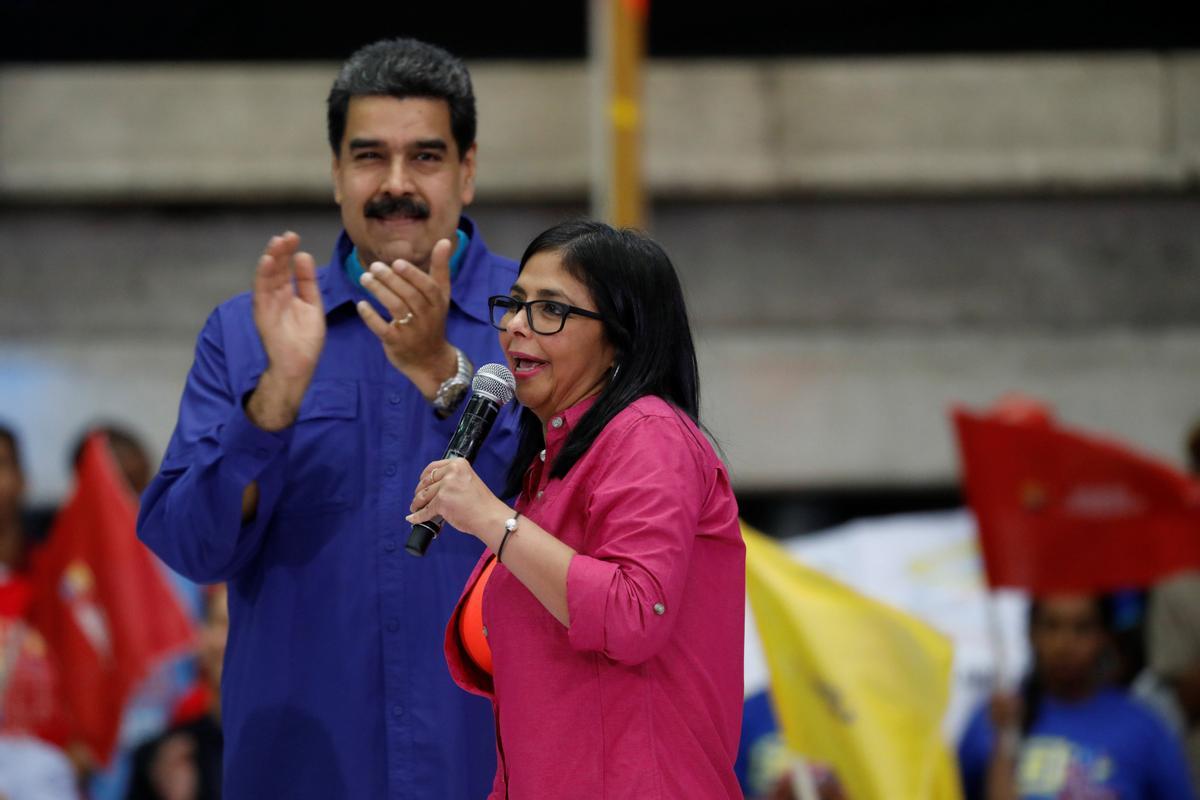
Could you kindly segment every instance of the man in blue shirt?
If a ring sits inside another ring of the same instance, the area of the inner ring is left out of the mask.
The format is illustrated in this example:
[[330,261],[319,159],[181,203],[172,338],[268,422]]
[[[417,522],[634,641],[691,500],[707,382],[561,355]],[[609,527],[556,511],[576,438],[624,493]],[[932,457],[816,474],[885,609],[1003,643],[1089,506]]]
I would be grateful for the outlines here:
[[[230,626],[222,689],[226,798],[464,798],[485,796],[495,769],[495,745],[490,706],[453,686],[441,656],[445,625],[479,551],[478,539],[447,530],[423,560],[405,554],[407,506],[422,467],[444,453],[473,364],[505,361],[489,321],[488,296],[507,293],[516,276],[516,264],[489,253],[476,226],[460,212],[473,199],[476,155],[474,98],[466,66],[445,51],[413,40],[391,40],[367,46],[346,61],[327,100],[333,179],[344,227],[330,263],[319,271],[293,232],[272,238],[259,260],[252,290],[217,307],[201,331],[175,431],[159,473],[143,497],[138,534],[170,567],[199,582],[228,581]],[[499,489],[515,443],[515,416],[509,408],[498,420],[475,465],[493,490]]]

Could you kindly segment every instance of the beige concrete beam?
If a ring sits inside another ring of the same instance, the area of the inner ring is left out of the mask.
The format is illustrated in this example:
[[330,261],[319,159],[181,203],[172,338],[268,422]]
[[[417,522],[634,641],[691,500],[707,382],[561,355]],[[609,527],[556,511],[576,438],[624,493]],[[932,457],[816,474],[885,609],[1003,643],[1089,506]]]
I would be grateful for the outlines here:
[[954,189],[1059,186],[1157,186],[1176,182],[1181,175],[1165,144],[1169,79],[1163,60],[1154,56],[1111,55],[1028,58],[956,58],[883,60],[848,63],[803,62],[780,65],[778,84],[784,134],[780,155],[781,182],[790,186],[835,189]]
[[1084,336],[1016,335],[910,335],[853,337],[832,335],[700,335],[698,343],[702,378],[702,414],[729,458],[736,487],[744,489],[844,486],[917,486],[955,482],[958,471],[957,449],[947,413],[954,402],[984,408],[1005,393],[1018,391],[1051,403],[1063,424],[1112,436],[1153,455],[1182,466],[1183,438],[1197,418],[1200,388],[1200,334],[1183,330],[1156,334],[1090,333]]
[[1200,181],[1200,54],[1177,55],[1170,59],[1171,80],[1169,86],[1173,127],[1169,132],[1173,147],[1177,150],[1181,167],[1193,187]]
[[[784,193],[933,192],[1184,187],[1200,177],[1200,55],[1092,55],[833,60],[664,61],[651,63],[647,83],[647,174],[650,191],[661,196],[770,196]],[[336,64],[248,65],[18,66],[0,68],[0,197],[19,200],[324,200],[330,195],[323,104]],[[586,72],[582,62],[486,62],[473,65],[480,110],[481,194],[485,197],[557,198],[585,196],[589,178]]]
[[[1135,335],[1111,333],[1072,337],[1042,335],[864,336],[717,333],[701,330],[698,339],[703,391],[703,418],[727,454],[738,490],[871,486],[924,486],[957,481],[957,451],[946,412],[954,401],[984,407],[1006,391],[1019,390],[1052,403],[1063,423],[1109,435],[1180,465],[1184,432],[1195,420],[1200,386],[1200,336],[1194,330]],[[0,350],[0,373],[6,378],[0,396],[0,415],[39,447],[30,449],[31,489],[37,502],[61,496],[67,477],[63,462],[73,436],[87,423],[106,417],[129,422],[160,455],[174,426],[179,394],[192,355],[190,340],[105,337],[79,342],[50,337],[36,341],[7,341]]]
[[585,196],[590,174],[588,140],[588,94],[590,86],[584,65],[580,62],[551,63],[521,64],[500,63],[473,65],[472,69],[479,119],[479,190],[483,196],[546,197]]
[[149,198],[174,200],[243,199],[252,200],[294,196],[328,197],[330,154],[324,133],[323,101],[332,77],[328,66],[156,66],[8,67],[0,73],[0,189],[6,195],[32,199]]

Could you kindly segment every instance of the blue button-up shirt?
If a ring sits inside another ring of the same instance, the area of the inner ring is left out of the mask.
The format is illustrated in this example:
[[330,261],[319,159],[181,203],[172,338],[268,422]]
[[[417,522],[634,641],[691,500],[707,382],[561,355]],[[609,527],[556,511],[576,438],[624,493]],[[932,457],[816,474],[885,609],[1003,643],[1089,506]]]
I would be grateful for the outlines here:
[[[246,418],[242,403],[267,365],[247,292],[217,307],[203,327],[181,402],[178,422],[160,471],[142,499],[139,537],[172,568],[198,582],[229,581],[230,630],[222,686],[226,798],[269,798],[469,798],[486,796],[495,768],[494,724],[489,704],[454,687],[441,654],[445,625],[482,546],[476,539],[446,528],[423,559],[408,555],[403,547],[411,527],[403,520],[422,468],[444,452],[459,415],[441,421],[414,385],[388,363],[378,340],[359,319],[353,305],[362,296],[341,267],[352,245],[343,233],[319,280],[328,325],[324,349],[295,424],[279,433],[262,432]],[[471,240],[453,285],[446,338],[466,352],[476,366],[504,360],[487,308],[487,296],[507,293],[516,276],[516,264],[489,253],[470,220],[462,218]],[[480,475],[498,493],[515,446],[517,417],[512,406],[503,411],[475,464]],[[260,497],[254,519],[242,523],[242,490],[256,480]]]

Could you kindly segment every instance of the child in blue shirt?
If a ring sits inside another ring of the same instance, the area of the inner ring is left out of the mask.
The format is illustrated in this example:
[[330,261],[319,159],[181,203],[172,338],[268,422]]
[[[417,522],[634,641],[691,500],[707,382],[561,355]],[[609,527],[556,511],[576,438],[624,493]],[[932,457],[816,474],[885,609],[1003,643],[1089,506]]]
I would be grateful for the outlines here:
[[1180,744],[1154,715],[1119,690],[1105,686],[1104,664],[1111,637],[1111,605],[1104,599],[1081,596],[1054,596],[1033,601],[1030,610],[1030,638],[1035,664],[1018,697],[1000,695],[974,713],[958,748],[965,795],[970,800],[1194,800]]

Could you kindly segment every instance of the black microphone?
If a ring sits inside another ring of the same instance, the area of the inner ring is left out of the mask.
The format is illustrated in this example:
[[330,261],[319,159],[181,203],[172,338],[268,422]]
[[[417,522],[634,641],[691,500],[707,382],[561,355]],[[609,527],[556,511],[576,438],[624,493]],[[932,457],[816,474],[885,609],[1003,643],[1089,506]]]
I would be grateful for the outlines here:
[[[515,391],[515,379],[506,366],[494,363],[481,366],[471,382],[472,394],[460,419],[456,430],[445,452],[444,459],[460,457],[470,462],[474,461],[501,408],[513,398]],[[430,520],[413,525],[405,550],[416,556],[424,556],[430,544],[439,535],[444,519],[439,516]]]

